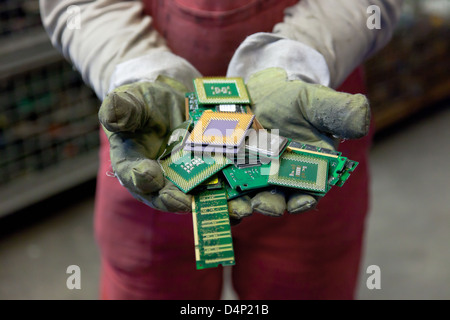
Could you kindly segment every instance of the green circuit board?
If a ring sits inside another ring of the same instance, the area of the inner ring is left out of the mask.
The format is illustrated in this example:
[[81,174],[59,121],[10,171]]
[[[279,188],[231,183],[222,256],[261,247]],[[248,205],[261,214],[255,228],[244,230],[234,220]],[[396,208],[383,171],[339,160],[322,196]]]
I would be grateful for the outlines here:
[[215,267],[219,265],[228,266],[235,264],[233,244],[229,216],[227,195],[225,188],[211,190],[206,190],[194,195],[192,205],[192,212],[194,231],[194,236],[196,265],[197,269],[201,269]]
[[209,156],[198,156],[192,153],[180,150],[163,160],[160,160],[160,164],[166,177],[185,193],[187,193],[218,172],[231,163],[232,161],[221,155]]
[[263,188],[269,186],[268,179],[269,178],[270,164],[261,164],[261,165],[249,167],[241,168],[234,166],[229,166],[222,170],[222,172],[224,175],[231,188],[240,191],[245,191],[259,188]]
[[242,78],[220,77],[206,77],[204,78],[200,78],[194,79],[194,84],[198,101],[201,104],[250,104],[250,98],[245,84]]
[[274,171],[274,173],[269,176],[268,183],[292,188],[296,188],[317,193],[326,193],[328,190],[327,180],[328,176],[328,166],[329,164],[327,160],[316,157],[287,152],[282,155]]
[[346,157],[342,156],[341,152],[323,148],[307,144],[291,141],[286,149],[289,151],[296,154],[325,160],[328,162],[328,174],[327,187],[326,191],[330,190],[332,186],[337,186],[341,187],[347,180],[352,172],[356,169],[358,162],[351,160]]
[[343,156],[340,152],[295,141],[288,137],[277,136],[276,130],[267,130],[259,123],[251,109],[251,99],[244,82],[241,78],[216,77],[194,79],[195,92],[185,93],[186,107],[186,122],[177,127],[177,131],[163,144],[158,160],[166,178],[171,181],[184,192],[193,194],[192,211],[195,242],[195,253],[197,269],[216,267],[220,265],[231,265],[235,263],[228,208],[228,201],[244,195],[275,186],[300,190],[314,195],[323,196],[334,186],[342,186],[359,163]]
[[223,104],[219,105],[209,104],[200,104],[197,97],[195,93],[191,92],[192,93],[186,93],[185,97],[187,110],[186,109],[187,118],[192,120],[195,125],[201,117],[205,111],[222,112],[247,113],[247,105],[233,104]]

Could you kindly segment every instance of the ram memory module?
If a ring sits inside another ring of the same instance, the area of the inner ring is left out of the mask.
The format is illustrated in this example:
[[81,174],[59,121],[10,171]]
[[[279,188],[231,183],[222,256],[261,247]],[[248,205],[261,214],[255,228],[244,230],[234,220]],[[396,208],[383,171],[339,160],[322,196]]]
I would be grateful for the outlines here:
[[227,266],[235,264],[234,252],[229,215],[226,188],[211,190],[206,190],[194,195],[192,202],[192,211],[194,234],[195,249],[196,265],[197,269],[202,269],[216,267],[219,265]]

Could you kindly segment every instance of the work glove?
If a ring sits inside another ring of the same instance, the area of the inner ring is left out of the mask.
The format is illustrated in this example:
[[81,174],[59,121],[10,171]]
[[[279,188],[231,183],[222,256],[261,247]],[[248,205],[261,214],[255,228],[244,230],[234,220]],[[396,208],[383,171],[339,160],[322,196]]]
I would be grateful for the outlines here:
[[[279,135],[304,143],[324,148],[335,150],[339,143],[340,139],[359,139],[368,133],[370,121],[370,113],[368,101],[364,95],[341,93],[323,85],[311,84],[298,80],[289,81],[286,71],[280,68],[269,68],[252,74],[246,84],[252,101],[252,109],[257,119],[265,129],[279,129]],[[250,215],[254,211],[271,216],[281,216],[286,210],[290,213],[299,213],[315,208],[319,198],[304,192],[277,187],[267,191],[259,192],[252,197],[246,196],[229,202],[230,216],[237,219]]]
[[[191,212],[191,196],[184,193],[164,177],[156,158],[160,154],[172,132],[176,128],[184,121],[184,95],[187,89],[181,84],[172,79],[160,76],[155,82],[139,82],[119,87],[110,93],[103,102],[99,112],[99,119],[110,143],[111,161],[116,176],[135,198],[154,208],[164,211],[181,212]],[[364,96],[343,94],[323,86],[308,84],[301,81],[287,81],[285,70],[272,68],[254,74],[247,83],[252,100],[252,108],[257,118],[266,129],[279,129],[281,135],[303,142],[332,149],[336,146],[339,137],[349,139],[361,137],[367,133],[369,121],[368,103]],[[240,219],[255,211],[272,216],[281,216],[286,209],[292,213],[300,212],[310,209],[317,203],[317,199],[305,193],[296,193],[288,194],[279,189],[257,193],[253,198],[245,196],[229,201],[231,219]]]
[[184,112],[186,87],[182,84],[168,77],[160,76],[153,82],[137,82],[118,87],[106,96],[99,110],[99,120],[109,140],[110,146],[110,158],[115,175],[123,186],[137,199],[152,207],[163,211],[178,212],[191,212],[191,196],[182,192],[171,182],[164,177],[161,168],[156,160],[158,155],[164,148],[173,130],[183,123],[185,118]]

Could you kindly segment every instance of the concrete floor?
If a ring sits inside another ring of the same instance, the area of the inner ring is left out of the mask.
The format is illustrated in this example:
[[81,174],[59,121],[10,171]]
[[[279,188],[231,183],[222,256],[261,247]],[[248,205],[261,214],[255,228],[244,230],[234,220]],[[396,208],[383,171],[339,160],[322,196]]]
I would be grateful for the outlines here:
[[[449,190],[450,172],[448,164],[450,152],[450,108],[440,108],[437,112],[416,118],[413,122],[377,140],[371,152],[373,188],[372,193],[372,207],[368,223],[364,258],[362,262],[358,299],[450,299],[450,194]],[[67,197],[59,197],[54,202],[47,202],[42,205],[0,222],[0,299],[98,299],[99,258],[92,232],[93,192],[95,187],[91,182],[72,192],[78,196],[69,201]],[[79,265],[81,273],[81,290],[69,290],[65,283],[69,276],[66,272],[69,265]],[[366,272],[371,264],[380,267],[380,289],[368,289],[365,282],[372,275]],[[223,298],[234,299],[232,290],[226,286]],[[36,213],[45,208],[49,213],[44,216]],[[29,221],[26,225],[17,221]]]
[[[362,266],[359,299],[450,299],[450,172],[449,168],[450,146],[450,108],[444,108],[433,114],[423,118],[376,143],[371,153],[372,169],[372,209],[368,223],[365,257]],[[368,290],[366,286],[367,275],[366,270],[369,265],[378,265],[381,270],[381,290]]]

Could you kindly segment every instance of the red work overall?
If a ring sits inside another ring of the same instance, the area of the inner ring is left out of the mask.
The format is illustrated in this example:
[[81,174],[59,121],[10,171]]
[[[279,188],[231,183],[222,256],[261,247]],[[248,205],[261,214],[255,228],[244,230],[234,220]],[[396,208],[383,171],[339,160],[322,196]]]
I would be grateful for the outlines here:
[[[354,295],[360,260],[365,218],[368,207],[368,179],[367,156],[370,137],[356,141],[345,141],[339,149],[349,158],[360,162],[356,171],[342,188],[335,187],[320,202],[316,210],[297,215],[286,214],[280,218],[269,217],[256,213],[232,229],[236,262],[232,270],[233,287],[241,299],[352,299]],[[108,141],[102,133],[96,207],[95,230],[102,257],[101,284],[102,298],[115,299],[220,299],[222,287],[222,267],[196,271],[195,263],[192,221],[191,215],[161,212],[150,208],[134,199],[118,181],[106,173],[111,172]],[[297,0],[232,0],[222,1],[200,0],[147,0],[145,12],[153,17],[153,25],[166,39],[173,52],[187,59],[205,76],[225,75],[228,63],[235,49],[250,34],[263,31],[270,32],[275,24],[282,21],[284,8],[297,4]],[[352,93],[363,92],[361,72],[354,72],[339,90]]]

